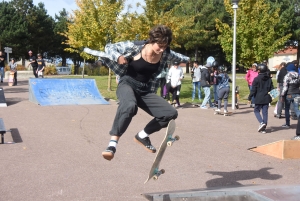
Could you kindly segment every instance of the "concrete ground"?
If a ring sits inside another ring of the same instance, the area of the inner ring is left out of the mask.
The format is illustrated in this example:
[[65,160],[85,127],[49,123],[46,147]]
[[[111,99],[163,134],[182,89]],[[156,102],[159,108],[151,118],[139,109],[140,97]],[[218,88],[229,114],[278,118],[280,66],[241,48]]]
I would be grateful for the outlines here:
[[[299,159],[280,159],[250,151],[247,149],[281,140],[288,140],[295,135],[296,121],[292,120],[292,125],[290,129],[280,128],[286,120],[273,117],[273,106],[269,110],[269,121],[266,135],[257,132],[258,124],[252,109],[245,105],[241,105],[239,110],[235,110],[233,115],[228,117],[213,114],[213,109],[203,110],[196,108],[178,108],[179,116],[176,121],[177,127],[175,134],[180,135],[180,140],[167,150],[160,166],[167,171],[156,181],[151,180],[144,184],[155,156],[145,150],[133,141],[134,135],[144,127],[152,118],[140,109],[119,143],[115,157],[112,161],[107,161],[102,158],[101,153],[106,147],[110,138],[108,134],[118,105],[112,100],[111,105],[57,106],[49,106],[43,107],[28,101],[28,80],[21,80],[16,87],[9,87],[6,82],[0,85],[4,90],[8,107],[0,108],[0,118],[3,118],[6,128],[13,131],[5,135],[5,142],[14,140],[17,144],[0,144],[0,200],[11,201],[41,201],[55,200],[64,201],[94,201],[98,200],[121,201],[146,200],[141,194],[156,192],[204,189],[215,188],[227,188],[233,186],[245,187],[249,186],[284,185],[299,185],[300,167]],[[152,144],[158,148],[165,133],[165,128],[151,136]]]

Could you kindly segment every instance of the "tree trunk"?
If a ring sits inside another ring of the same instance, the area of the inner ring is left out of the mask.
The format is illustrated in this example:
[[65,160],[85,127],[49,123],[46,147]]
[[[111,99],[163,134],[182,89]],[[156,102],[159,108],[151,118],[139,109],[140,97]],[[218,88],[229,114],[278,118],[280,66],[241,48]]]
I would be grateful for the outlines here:
[[112,77],[111,73],[111,69],[109,68],[108,82],[108,86],[107,90],[110,91],[111,91],[111,79],[112,81],[111,77]]
[[[191,63],[186,63],[186,73],[189,73],[189,64]],[[185,54],[186,56],[187,54],[187,49]]]

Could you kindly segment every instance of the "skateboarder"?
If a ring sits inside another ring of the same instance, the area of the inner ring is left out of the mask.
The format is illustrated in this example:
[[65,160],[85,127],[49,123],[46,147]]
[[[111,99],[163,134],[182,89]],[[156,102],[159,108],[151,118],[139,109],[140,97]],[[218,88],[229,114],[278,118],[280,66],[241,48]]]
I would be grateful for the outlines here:
[[222,99],[224,99],[224,114],[228,113],[227,107],[229,94],[230,90],[230,87],[229,82],[232,82],[228,75],[225,72],[225,67],[223,66],[219,66],[218,69],[218,75],[216,75],[217,80],[218,84],[217,88],[218,90],[218,109],[215,110],[215,112],[221,112],[221,107]]
[[[274,88],[273,85],[271,78],[268,73],[268,67],[264,64],[258,64],[257,66],[258,76],[254,78],[252,85],[252,88],[248,98],[249,104],[251,100],[254,95],[255,99],[254,113],[259,123],[259,125],[258,132],[265,133],[266,133],[266,128],[268,121],[268,112],[269,104],[272,100],[271,96],[269,94],[270,91]],[[262,116],[260,113],[262,110]]]
[[135,135],[134,141],[140,144],[148,151],[152,153],[156,153],[156,149],[150,142],[149,135],[167,126],[170,120],[177,118],[177,110],[161,97],[155,94],[159,84],[156,79],[157,75],[161,72],[167,61],[188,62],[190,58],[170,50],[169,46],[172,40],[172,32],[167,26],[159,25],[152,28],[149,32],[149,39],[140,43],[127,41],[113,44],[107,44],[104,52],[97,51],[86,48],[83,50],[87,53],[100,57],[103,62],[117,74],[120,75],[120,81],[117,90],[117,96],[120,101],[114,121],[110,132],[111,139],[107,148],[102,153],[103,157],[108,160],[113,159],[119,139],[124,133],[128,127],[132,119],[137,113],[138,107],[154,117],[142,130]]

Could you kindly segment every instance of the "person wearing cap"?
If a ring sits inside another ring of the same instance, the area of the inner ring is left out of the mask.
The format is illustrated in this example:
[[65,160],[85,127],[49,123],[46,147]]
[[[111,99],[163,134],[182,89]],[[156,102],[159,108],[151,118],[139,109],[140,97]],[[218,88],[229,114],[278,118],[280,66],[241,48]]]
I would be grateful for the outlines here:
[[4,73],[5,63],[4,65],[5,57],[6,56],[4,56],[2,51],[0,51],[0,69],[1,83],[3,83]]
[[107,160],[113,159],[115,155],[117,145],[121,137],[125,133],[133,118],[137,113],[139,108],[152,116],[152,120],[141,130],[134,136],[134,141],[148,151],[152,153],[156,153],[156,149],[152,144],[150,140],[150,136],[163,128],[166,128],[171,120],[177,118],[178,114],[177,110],[161,97],[156,94],[159,86],[157,75],[166,67],[166,63],[177,61],[189,62],[190,58],[175,52],[170,49],[170,44],[172,40],[172,33],[171,29],[164,25],[158,25],[151,28],[149,32],[149,39],[144,41],[127,41],[115,43],[110,43],[105,46],[105,52],[84,48],[84,52],[101,58],[105,65],[111,69],[115,73],[120,76],[120,81],[117,88],[117,96],[120,101],[110,132],[110,140],[106,149],[102,152],[102,156]]
[[36,57],[34,56],[32,51],[31,50],[28,52],[29,56],[29,63],[27,67],[29,67],[29,65],[31,65],[33,72],[33,73],[36,79],[37,77],[38,79],[37,69],[38,65],[36,59]]
[[[249,90],[251,93],[252,87],[252,85],[254,78],[258,76],[258,73],[256,69],[257,65],[257,63],[253,63],[250,69],[248,70],[246,75],[245,76],[245,80],[247,81]],[[253,96],[251,100],[250,107],[253,107],[254,109],[255,103],[255,97]]]
[[14,72],[13,86],[16,86],[17,84],[17,65],[14,58],[11,58],[10,63],[9,61],[8,67],[9,67],[11,72]]
[[177,107],[181,107],[179,99],[181,87],[181,81],[183,78],[184,77],[182,68],[179,66],[179,62],[175,61],[174,60],[173,65],[168,72],[167,85],[167,98],[169,101],[169,93],[172,93],[172,103],[175,104],[176,102],[177,106]]
[[[290,127],[290,118],[289,109],[293,107],[296,114],[298,118],[297,127],[300,127],[299,122],[300,110],[299,112],[300,88],[299,90],[300,84],[300,80],[299,75],[295,66],[291,61],[290,63],[288,63],[286,67],[287,73],[284,77],[283,82],[283,88],[281,94],[281,98],[280,100],[285,103],[285,117],[286,123],[281,127],[288,128]],[[295,139],[300,140],[300,133],[297,133],[298,129],[297,129]]]
[[211,108],[212,106],[213,108],[210,95],[211,94],[210,89],[211,76],[209,75],[211,74],[209,69],[212,67],[212,63],[208,62],[201,68],[201,78],[200,83],[205,95],[205,96],[202,103],[200,107],[202,109],[208,109],[208,107],[206,105],[208,102]]

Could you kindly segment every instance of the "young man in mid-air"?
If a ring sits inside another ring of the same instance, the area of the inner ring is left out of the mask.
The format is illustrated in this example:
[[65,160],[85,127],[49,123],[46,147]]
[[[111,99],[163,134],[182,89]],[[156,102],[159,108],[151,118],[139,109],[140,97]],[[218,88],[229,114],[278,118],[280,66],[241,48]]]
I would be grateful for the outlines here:
[[161,97],[156,94],[159,83],[156,78],[158,74],[162,71],[168,61],[188,62],[189,58],[173,51],[169,47],[172,40],[172,32],[167,26],[159,25],[152,28],[149,32],[149,39],[143,43],[131,42],[129,41],[106,45],[105,52],[97,51],[85,48],[84,52],[100,57],[104,64],[113,70],[120,78],[117,90],[117,97],[120,102],[117,111],[110,133],[111,137],[110,141],[106,150],[102,152],[103,157],[108,160],[113,159],[116,151],[116,147],[120,138],[125,132],[133,118],[137,113],[139,107],[154,118],[139,132],[134,136],[134,141],[143,146],[148,151],[152,153],[156,153],[156,149],[151,143],[149,136],[154,133],[167,126],[170,120],[177,118],[178,112],[170,104]]

